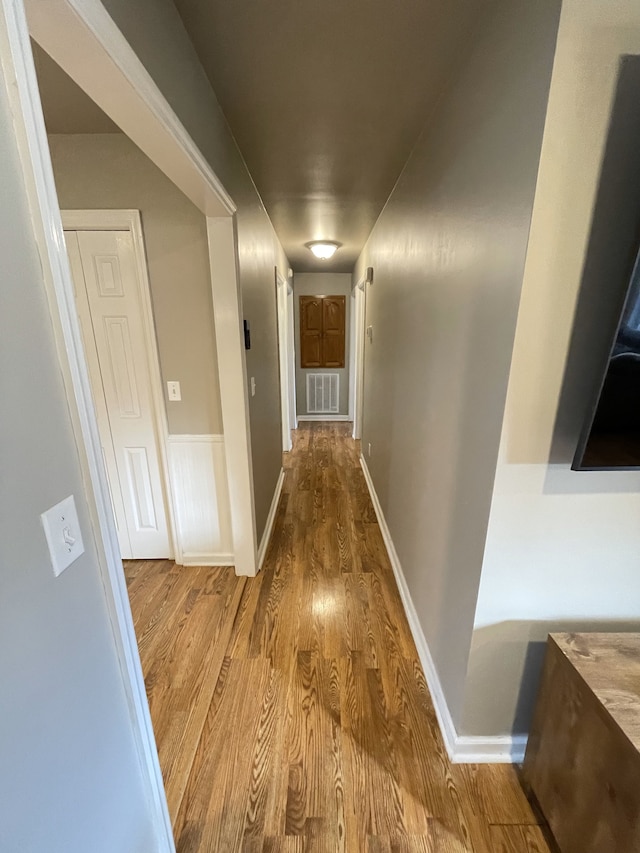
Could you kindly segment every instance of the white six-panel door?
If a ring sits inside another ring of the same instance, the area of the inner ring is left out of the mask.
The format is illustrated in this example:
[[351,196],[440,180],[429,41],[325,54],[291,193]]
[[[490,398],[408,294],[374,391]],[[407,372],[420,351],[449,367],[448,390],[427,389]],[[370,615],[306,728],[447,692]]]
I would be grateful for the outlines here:
[[112,504],[123,558],[146,559],[169,557],[170,552],[168,529],[154,425],[149,370],[145,348],[142,315],[139,301],[133,240],[129,231],[64,231],[74,282],[78,311],[91,379],[104,459],[110,486]]

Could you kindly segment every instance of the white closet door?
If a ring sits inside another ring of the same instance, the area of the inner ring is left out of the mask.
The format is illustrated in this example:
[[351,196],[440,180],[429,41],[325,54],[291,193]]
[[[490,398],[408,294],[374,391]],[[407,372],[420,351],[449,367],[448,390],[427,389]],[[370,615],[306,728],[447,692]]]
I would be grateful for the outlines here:
[[150,376],[144,342],[142,315],[139,299],[133,242],[129,231],[66,231],[66,237],[77,296],[77,303],[90,372],[106,469],[109,478],[113,508],[123,558],[147,559],[169,557],[170,550],[166,516],[151,402]]

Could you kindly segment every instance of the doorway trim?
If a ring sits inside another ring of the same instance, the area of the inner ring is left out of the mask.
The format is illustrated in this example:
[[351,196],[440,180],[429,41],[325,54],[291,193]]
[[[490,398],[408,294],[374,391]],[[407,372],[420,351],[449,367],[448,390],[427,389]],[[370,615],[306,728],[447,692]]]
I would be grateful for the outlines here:
[[292,449],[291,426],[292,421],[290,407],[291,403],[290,382],[290,367],[289,363],[291,356],[289,349],[289,300],[288,283],[276,267],[275,272],[279,364],[281,428],[283,452],[288,452]]
[[[99,0],[0,0],[4,5],[26,8],[30,35],[206,217],[216,330],[223,329],[223,335],[216,334],[222,416],[225,433],[224,443],[233,529],[233,552],[236,574],[254,576],[258,571],[249,416],[242,323],[242,304],[239,286],[235,204],[140,59]],[[246,377],[243,386],[236,381],[239,376]],[[42,111],[36,93],[37,110]],[[33,64],[29,45],[29,61]]]
[[[1,0],[4,5],[20,10],[21,15],[26,14],[30,35],[80,87],[184,194],[207,216],[233,215],[236,210],[235,204],[140,59],[99,0]],[[39,93],[36,88],[36,102],[39,108]]]
[[242,309],[234,218],[207,216],[207,227],[211,280],[219,371],[219,379],[230,507],[235,569],[236,575],[255,576],[259,570],[252,461],[250,425]]
[[290,423],[290,430],[294,430],[298,428],[297,404],[296,391],[296,364],[295,341],[295,310],[293,276],[293,270],[289,269],[287,280],[287,301],[288,317],[287,340],[289,359],[288,365],[289,375],[289,401]]
[[155,443],[160,470],[163,501],[168,524],[170,558],[183,566],[183,556],[176,525],[177,516],[173,496],[167,448],[169,432],[164,402],[163,387],[155,329],[150,285],[140,210],[133,209],[60,209],[63,229],[78,231],[128,231],[132,238],[136,268],[136,283],[143,323],[143,342],[149,371]]
[[349,410],[350,418],[353,422],[353,431],[352,435],[354,439],[362,439],[364,388],[364,357],[366,310],[366,279],[364,274],[356,283],[352,289],[353,302],[351,315],[352,319],[351,328],[350,387]]
[[[233,529],[233,549],[236,574],[253,576],[257,573],[257,554],[248,401],[245,382],[242,386],[237,381],[222,381],[222,377],[247,377],[241,324],[242,312],[239,284],[235,204],[140,59],[99,0],[0,0],[5,5],[26,10],[30,35],[206,217],[216,329],[224,327],[225,334],[217,337],[217,353],[221,377],[220,388],[222,416],[225,427],[225,458],[228,477]],[[36,89],[35,101],[40,114],[39,94]],[[29,62],[34,65],[28,43]],[[228,227],[219,224],[226,220]]]

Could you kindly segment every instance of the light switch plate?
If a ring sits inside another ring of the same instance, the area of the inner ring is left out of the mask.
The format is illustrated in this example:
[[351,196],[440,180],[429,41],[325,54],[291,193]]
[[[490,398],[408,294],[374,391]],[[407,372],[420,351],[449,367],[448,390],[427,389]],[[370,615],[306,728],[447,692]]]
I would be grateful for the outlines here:
[[251,397],[255,396],[256,390],[256,384],[255,377],[251,377],[250,380]]
[[167,381],[168,395],[168,399],[171,401],[181,401],[181,396],[180,381]]
[[85,551],[73,494],[42,514],[41,518],[50,554],[54,575],[58,576]]

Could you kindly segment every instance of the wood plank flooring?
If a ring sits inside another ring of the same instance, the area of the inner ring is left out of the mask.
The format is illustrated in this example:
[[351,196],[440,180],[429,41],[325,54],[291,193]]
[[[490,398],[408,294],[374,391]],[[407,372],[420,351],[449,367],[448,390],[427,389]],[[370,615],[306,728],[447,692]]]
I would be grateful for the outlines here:
[[124,563],[178,853],[418,853],[549,853],[544,828],[524,795],[513,767],[450,765],[358,460],[359,446],[349,436],[350,424],[311,423],[296,430],[293,452],[285,455],[286,478],[264,570],[256,579],[236,578],[229,568],[181,568],[166,560]]

